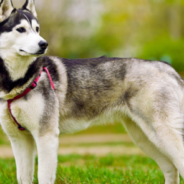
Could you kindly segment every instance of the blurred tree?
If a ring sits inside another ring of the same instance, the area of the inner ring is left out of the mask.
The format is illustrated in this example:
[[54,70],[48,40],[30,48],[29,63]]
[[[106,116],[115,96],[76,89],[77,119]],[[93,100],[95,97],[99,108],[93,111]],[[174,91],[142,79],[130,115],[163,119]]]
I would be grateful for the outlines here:
[[[48,41],[50,46],[48,54],[60,56],[60,57],[75,58],[94,57],[103,55],[123,57],[140,57],[146,59],[151,59],[164,60],[172,63],[173,66],[178,70],[184,69],[184,56],[183,52],[184,44],[184,23],[182,19],[184,15],[184,0],[124,0],[87,0],[59,0],[61,1],[53,0],[37,0],[36,5],[41,26],[41,35]],[[23,4],[24,0],[19,0],[20,3]]]
[[[89,40],[92,34],[95,34],[95,29],[100,18],[100,4],[98,0],[90,0],[87,2],[84,0],[77,1],[73,0],[54,1],[44,0],[48,6],[43,6],[39,11],[39,18],[41,26],[41,34],[46,38],[50,45],[48,54],[58,55],[57,56],[70,58],[85,57],[89,57],[91,49]],[[48,9],[48,7],[53,7],[53,8]],[[54,8],[53,4],[55,5]]]
[[137,39],[138,35],[143,34],[141,29],[146,21],[150,15],[150,8],[149,4],[147,0],[131,0],[133,1],[125,0],[121,1],[117,0],[112,1],[108,0],[102,0],[104,5],[105,12],[102,16],[102,22],[101,26],[96,34],[92,36],[93,44],[94,49],[95,47],[95,52],[99,53],[103,53],[112,56],[112,55],[121,56],[131,56],[135,55],[134,50],[136,50],[137,45]]
[[145,22],[145,29],[143,29],[144,33],[147,32],[146,40],[143,36],[140,40],[142,44],[137,53],[138,56],[146,59],[150,59],[163,60],[171,63],[176,70],[180,71],[184,69],[184,55],[183,51],[184,47],[184,23],[181,17],[184,16],[184,5],[182,0],[170,1],[166,0],[164,1],[160,1],[152,3],[152,14],[147,22]]

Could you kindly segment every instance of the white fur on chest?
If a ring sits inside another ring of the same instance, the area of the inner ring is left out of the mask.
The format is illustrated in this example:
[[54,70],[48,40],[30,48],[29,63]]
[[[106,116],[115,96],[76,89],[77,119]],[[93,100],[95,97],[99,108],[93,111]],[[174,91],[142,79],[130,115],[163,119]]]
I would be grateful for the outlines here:
[[[44,111],[44,100],[41,94],[39,93],[35,94],[37,95],[30,95],[29,99],[27,100],[26,100],[23,98],[13,101],[11,105],[12,113],[20,125],[26,128],[33,132],[39,130],[39,123],[43,115]],[[15,127],[18,131],[17,125],[12,118],[8,109],[7,102],[8,101],[5,101],[1,103],[0,107],[0,121],[5,132],[8,132],[12,134],[15,129]]]

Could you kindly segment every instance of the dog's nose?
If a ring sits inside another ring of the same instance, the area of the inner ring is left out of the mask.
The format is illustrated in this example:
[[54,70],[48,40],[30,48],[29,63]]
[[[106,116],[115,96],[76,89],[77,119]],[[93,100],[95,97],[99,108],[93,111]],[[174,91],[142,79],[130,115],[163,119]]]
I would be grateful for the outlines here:
[[45,41],[41,41],[40,40],[39,45],[41,49],[46,49],[48,47],[48,43]]

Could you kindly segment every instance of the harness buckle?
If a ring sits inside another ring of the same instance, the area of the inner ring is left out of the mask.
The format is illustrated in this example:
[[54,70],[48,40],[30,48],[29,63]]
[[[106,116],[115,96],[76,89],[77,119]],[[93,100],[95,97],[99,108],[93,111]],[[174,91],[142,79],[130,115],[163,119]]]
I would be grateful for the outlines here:
[[20,125],[19,124],[18,129],[21,131],[27,130],[25,128]]
[[34,89],[37,85],[38,84],[34,81],[30,87],[32,89]]

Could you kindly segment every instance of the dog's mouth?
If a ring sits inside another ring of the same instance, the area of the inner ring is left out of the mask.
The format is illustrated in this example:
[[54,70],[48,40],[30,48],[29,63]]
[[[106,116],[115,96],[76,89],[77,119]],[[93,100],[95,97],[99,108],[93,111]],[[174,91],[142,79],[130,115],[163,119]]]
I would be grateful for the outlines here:
[[44,54],[46,49],[41,49],[35,54],[39,55]]
[[45,49],[42,49],[35,53],[30,53],[24,50],[20,49],[20,52],[23,52],[30,55],[40,55],[45,54]]

